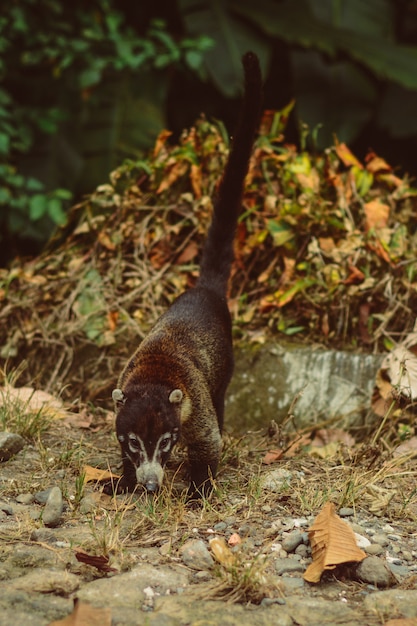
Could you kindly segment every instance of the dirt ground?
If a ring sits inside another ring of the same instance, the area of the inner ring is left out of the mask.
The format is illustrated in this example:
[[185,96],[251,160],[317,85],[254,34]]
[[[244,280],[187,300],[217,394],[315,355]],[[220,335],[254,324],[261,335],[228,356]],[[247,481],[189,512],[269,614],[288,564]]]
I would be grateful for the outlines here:
[[[417,552],[416,528],[417,500],[414,463],[408,457],[393,457],[380,447],[372,449],[368,443],[350,449],[342,443],[334,455],[321,460],[306,446],[288,452],[268,465],[267,451],[276,450],[283,436],[269,429],[236,437],[225,435],[223,456],[213,496],[196,507],[186,503],[186,474],[185,451],[178,449],[167,471],[163,490],[154,498],[140,493],[112,498],[101,493],[100,484],[90,478],[88,467],[119,472],[119,454],[111,413],[86,407],[84,413],[51,420],[42,432],[33,437],[16,456],[0,465],[2,516],[0,520],[0,576],[3,581],[1,625],[17,610],[21,623],[44,625],[71,614],[73,597],[108,612],[112,624],[203,624],[220,623],[206,619],[206,611],[224,623],[281,624],[389,624],[389,619],[404,617],[403,626],[416,622],[404,619],[417,617],[417,602],[413,613],[417,574],[413,566]],[[357,534],[375,546],[373,536],[384,534],[387,538],[378,558],[393,575],[389,583],[373,584],[359,579],[352,565],[325,572],[319,584],[308,584],[302,577],[312,557],[306,532],[325,503],[331,500]],[[44,502],[39,494],[57,485],[63,494],[64,509],[58,522],[48,529],[43,522]],[[278,470],[285,479],[278,488],[266,478]],[[383,595],[394,590],[397,598],[410,593],[402,606]],[[291,548],[287,541],[297,533],[304,535],[297,548]],[[214,537],[224,540],[218,555],[210,542]],[[115,588],[126,598],[121,607]],[[36,571],[36,584],[29,577],[27,587],[24,580]],[[71,577],[63,583],[56,572]],[[146,579],[131,578],[142,573]],[[167,576],[165,582],[154,576]],[[372,604],[375,594],[381,599]]]

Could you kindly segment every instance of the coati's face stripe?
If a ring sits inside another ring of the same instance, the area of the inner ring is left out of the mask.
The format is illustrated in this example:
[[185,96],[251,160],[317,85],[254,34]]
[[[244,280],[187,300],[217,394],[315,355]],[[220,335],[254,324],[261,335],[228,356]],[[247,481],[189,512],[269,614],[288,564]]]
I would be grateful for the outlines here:
[[128,432],[128,444],[129,452],[128,457],[134,465],[136,472],[136,478],[138,483],[146,487],[147,491],[152,492],[157,491],[161,486],[164,472],[163,468],[164,460],[170,452],[177,439],[175,431],[173,433],[167,432],[160,436],[152,453],[148,454],[145,444],[139,436],[132,432]]

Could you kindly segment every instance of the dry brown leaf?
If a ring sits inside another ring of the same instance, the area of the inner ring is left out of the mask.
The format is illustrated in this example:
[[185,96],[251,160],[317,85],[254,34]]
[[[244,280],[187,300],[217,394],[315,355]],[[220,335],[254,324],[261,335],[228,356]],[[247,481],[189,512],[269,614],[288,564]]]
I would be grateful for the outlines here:
[[275,449],[268,451],[264,456],[261,463],[268,465],[273,463],[279,460],[283,457],[283,450],[281,449]]
[[97,608],[75,599],[73,612],[69,615],[61,620],[54,621],[49,624],[49,626],[111,626],[111,608]]
[[333,428],[335,429],[318,429],[315,433],[314,439],[312,440],[311,445],[316,447],[325,446],[331,443],[341,443],[351,447],[351,446],[355,445],[355,439],[346,431],[342,429]]
[[222,565],[226,567],[230,567],[234,565],[236,558],[227,545],[225,539],[222,537],[215,537],[210,540],[210,548],[216,560]]
[[105,480],[113,480],[116,482],[119,480],[120,476],[113,473],[107,470],[98,469],[88,465],[83,467],[82,473],[84,474],[84,484],[91,482],[101,482]]
[[337,155],[346,167],[353,166],[363,169],[363,166],[346,145],[345,143],[341,143],[335,146],[335,151]]
[[369,484],[362,496],[364,501],[368,503],[368,510],[375,515],[379,517],[385,514],[390,502],[396,493],[396,491],[392,489],[391,490],[375,485]]
[[336,513],[334,504],[328,501],[314,521],[308,532],[312,553],[313,562],[309,565],[304,575],[304,579],[313,583],[319,582],[322,574],[326,570],[334,569],[337,565],[350,562],[361,562],[366,556],[365,552],[358,548],[354,534],[351,528]]
[[109,572],[117,572],[118,570],[114,568],[109,566],[109,557],[102,555],[98,555],[100,556],[90,554],[81,549],[77,549],[75,552],[75,557],[78,561],[91,566],[102,572],[108,573]]
[[392,399],[401,397],[408,402],[413,403],[417,401],[417,331],[414,330],[384,358],[380,368],[377,373],[375,383],[375,387],[372,400],[372,408],[379,415],[384,415]]
[[301,448],[309,446],[311,443],[311,434],[306,433],[302,435],[297,435],[295,439],[292,441],[284,452],[285,458],[291,458],[295,456],[300,453]]
[[162,130],[159,134],[156,141],[154,149],[154,157],[155,157],[160,153],[166,142],[169,137],[171,136],[172,132],[167,130]]
[[409,456],[411,458],[417,456],[417,437],[414,436],[404,442],[394,449],[393,454],[394,457],[405,455]]
[[390,209],[388,205],[384,203],[379,200],[373,200],[364,204],[364,210],[366,219],[365,222],[365,226],[366,230],[377,229],[386,228],[388,221]]
[[0,406],[5,405],[9,401],[16,401],[22,403],[28,411],[36,412],[41,411],[51,417],[60,419],[65,417],[67,413],[64,408],[61,400],[50,394],[41,390],[36,390],[31,387],[24,387],[16,388],[9,385],[0,388]]
[[175,261],[175,265],[181,265],[187,263],[196,257],[199,251],[199,249],[196,242],[191,241],[180,254]]

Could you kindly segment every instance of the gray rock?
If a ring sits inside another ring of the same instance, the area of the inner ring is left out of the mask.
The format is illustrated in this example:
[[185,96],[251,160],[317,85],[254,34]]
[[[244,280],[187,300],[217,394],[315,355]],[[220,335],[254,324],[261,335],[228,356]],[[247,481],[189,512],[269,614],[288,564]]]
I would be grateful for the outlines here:
[[42,505],[46,503],[50,494],[52,488],[48,488],[48,489],[35,493],[34,497],[34,501],[37,503]]
[[389,569],[384,561],[376,556],[368,556],[356,567],[356,576],[363,582],[372,584],[378,587],[389,587],[395,585],[397,581],[395,577]]
[[376,373],[382,361],[382,355],[358,354],[346,351],[324,350],[293,344],[285,345],[268,343],[258,348],[238,348],[235,353],[236,360],[235,373],[227,395],[227,415],[229,424],[234,424],[237,432],[244,432],[249,429],[263,428],[272,420],[279,422],[286,417],[295,397],[298,401],[293,409],[299,428],[311,426],[312,415],[324,418],[340,418],[342,427],[361,423],[369,409]]
[[0,432],[0,462],[8,461],[12,457],[22,450],[25,445],[25,440],[19,435],[15,433],[7,432]]
[[383,615],[391,615],[400,616],[404,618],[413,618],[417,617],[417,590],[408,590],[397,589],[393,590],[386,590],[372,593],[366,596],[364,600],[364,608],[368,611],[378,616]]
[[275,560],[275,569],[277,574],[281,575],[285,573],[296,572],[304,572],[306,568],[302,563],[291,558],[280,558]]
[[35,500],[33,494],[29,493],[21,493],[16,496],[16,500],[19,504],[28,505],[32,504]]
[[55,544],[58,540],[53,530],[41,527],[43,528],[34,529],[30,536],[30,540],[34,542],[45,543],[50,545]]
[[68,595],[78,589],[80,582],[79,577],[66,571],[52,570],[39,568],[29,572],[2,585],[2,592],[6,594],[8,589],[18,590],[26,592],[47,593],[54,593],[58,595]]
[[383,547],[379,544],[377,543],[373,543],[369,545],[364,547],[364,551],[369,555],[378,556],[382,555],[385,551]]
[[77,597],[81,600],[100,607],[112,606],[112,610],[117,607],[129,607],[140,610],[146,597],[144,588],[152,588],[156,594],[164,594],[188,584],[188,575],[183,568],[170,566],[156,567],[148,563],[142,563],[130,571],[110,578],[99,579],[85,585],[77,592]]
[[278,492],[285,491],[289,486],[293,476],[292,473],[284,468],[279,468],[272,470],[268,471],[261,476],[260,481],[260,487],[265,490],[273,492]]
[[53,487],[50,491],[43,513],[42,520],[45,526],[53,527],[57,526],[60,522],[63,511],[63,502],[62,493],[59,487]]
[[3,511],[6,515],[11,516],[14,514],[13,509],[9,504],[5,503],[0,503],[0,511]]
[[338,515],[343,518],[344,517],[350,517],[354,515],[354,509],[349,507],[343,507],[338,511]]
[[282,543],[282,548],[287,552],[293,552],[299,545],[303,543],[303,533],[299,531],[293,531],[287,536],[283,538]]
[[384,547],[389,545],[391,543],[390,542],[387,535],[383,533],[375,533],[372,538],[372,541]]
[[206,545],[202,540],[197,539],[193,539],[186,542],[181,548],[180,552],[183,563],[189,567],[196,570],[204,570],[211,569],[214,565],[214,561]]

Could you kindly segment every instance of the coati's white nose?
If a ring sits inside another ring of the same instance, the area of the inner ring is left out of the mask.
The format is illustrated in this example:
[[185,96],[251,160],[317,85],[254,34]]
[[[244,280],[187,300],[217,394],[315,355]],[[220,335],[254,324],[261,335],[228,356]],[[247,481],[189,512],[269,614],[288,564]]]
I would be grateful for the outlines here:
[[157,462],[151,462],[151,463],[144,461],[136,470],[136,477],[138,484],[144,486],[148,492],[153,493],[157,491],[162,484],[163,476],[164,472],[162,466]]

